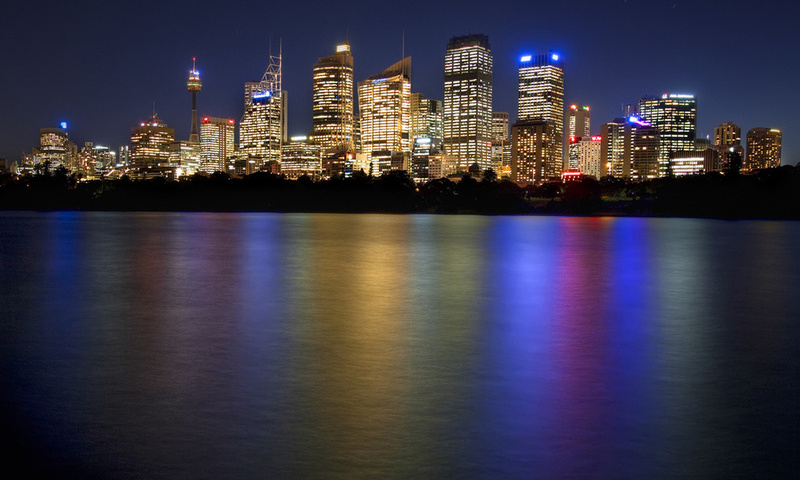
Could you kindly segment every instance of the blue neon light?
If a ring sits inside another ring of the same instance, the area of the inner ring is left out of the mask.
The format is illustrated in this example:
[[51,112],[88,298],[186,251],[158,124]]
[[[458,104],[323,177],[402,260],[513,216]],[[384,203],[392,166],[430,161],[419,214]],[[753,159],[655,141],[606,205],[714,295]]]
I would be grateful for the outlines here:
[[61,128],[66,130],[67,128],[67,122],[65,121],[61,121],[60,124]]

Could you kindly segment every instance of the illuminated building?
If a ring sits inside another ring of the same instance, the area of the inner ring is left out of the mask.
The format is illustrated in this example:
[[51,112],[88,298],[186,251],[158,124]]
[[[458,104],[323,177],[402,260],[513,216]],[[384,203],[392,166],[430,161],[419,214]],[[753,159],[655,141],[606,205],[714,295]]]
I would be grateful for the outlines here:
[[638,116],[632,115],[625,119],[620,118],[605,124],[601,128],[601,175],[611,175],[618,178],[631,178],[639,181],[657,178],[660,154],[660,136],[658,130]]
[[672,156],[671,163],[672,174],[676,176],[693,175],[705,173],[714,170],[714,165],[718,162],[717,157],[718,153],[716,149],[711,147],[700,150],[675,152]]
[[312,103],[313,123],[312,141],[320,146],[323,152],[335,150],[351,150],[354,146],[353,126],[354,122],[354,95],[353,58],[350,52],[349,43],[336,46],[336,53],[330,56],[319,58],[313,69]]
[[391,66],[382,72],[358,83],[358,90],[362,151],[370,163],[370,174],[376,176],[392,169],[392,160],[410,153],[410,97],[411,83],[410,76],[411,58],[407,57]]
[[174,179],[183,176],[189,176],[193,175],[199,171],[201,165],[202,153],[202,148],[201,144],[190,141],[176,141],[169,145],[170,154],[168,165],[164,165],[163,172],[164,175]]
[[68,135],[66,122],[61,122],[60,128],[44,128],[40,129],[40,146],[33,149],[33,164],[42,164],[47,162],[50,169],[62,166],[70,170],[74,169],[77,155],[77,146],[71,142]]
[[189,77],[187,83],[187,90],[192,93],[192,108],[191,127],[189,141],[195,143],[199,142],[197,122],[197,94],[200,90],[201,92],[202,84],[199,73],[196,68],[196,58],[193,57],[193,68],[189,73]]
[[132,129],[130,148],[130,160],[132,168],[141,173],[146,170],[169,165],[170,151],[170,145],[175,141],[174,134],[174,129],[170,128],[154,114],[151,118]]
[[89,178],[100,178],[111,172],[116,166],[116,153],[110,150],[108,146],[96,145],[91,142],[84,142],[84,148],[80,151],[78,170],[83,173]]
[[477,162],[481,171],[491,167],[496,169],[491,160],[492,119],[493,60],[487,35],[476,34],[451,38],[447,46],[444,68],[444,126],[443,139],[445,152],[456,159],[459,170],[466,171],[473,163]]
[[725,122],[716,127],[714,131],[714,145],[719,154],[719,169],[725,171],[729,170],[732,165],[732,160],[739,160],[739,167],[743,167],[745,154],[744,149],[741,145],[741,131],[739,126],[734,123],[729,122]]
[[287,94],[282,88],[282,55],[276,56],[270,55],[268,67],[260,82],[246,82],[245,90],[244,114],[240,123],[240,155],[254,159],[258,168],[272,161],[279,162],[281,157],[281,146],[285,137],[287,116],[286,114]]
[[296,179],[304,175],[314,179],[319,178],[321,171],[321,154],[322,148],[320,145],[309,143],[307,136],[295,136],[290,138],[290,141],[282,146],[281,173],[290,179]]
[[602,136],[592,136],[580,139],[580,157],[578,161],[578,170],[582,173],[600,179],[603,175],[603,166],[601,160],[602,140]]
[[415,139],[423,137],[428,138],[443,139],[443,106],[441,100],[426,99],[421,93],[412,93],[410,97],[410,108],[411,122],[410,137],[412,144]]
[[659,167],[659,176],[664,176],[668,174],[670,167],[669,160],[675,152],[686,151],[693,151],[696,134],[697,113],[695,96],[682,94],[665,94],[660,98],[647,97],[640,99],[638,106],[638,112],[641,117],[657,129],[660,137]]
[[541,120],[553,122],[556,128],[556,147],[548,150],[548,156],[545,160],[547,171],[555,171],[559,177],[562,169],[563,161],[564,80],[563,63],[559,54],[551,52],[547,54],[531,55],[525,55],[520,58],[519,67],[518,116],[518,122],[530,120]]
[[544,120],[531,120],[517,123],[511,127],[512,143],[511,168],[511,180],[519,184],[540,184],[545,181],[559,178],[561,173],[560,162],[554,165],[553,158],[553,150],[558,149],[559,143],[557,138],[558,130],[556,122]]
[[747,136],[747,155],[746,162],[747,168],[751,170],[767,168],[778,168],[781,164],[781,150],[782,134],[781,130],[758,127],[748,131]]
[[492,112],[492,133],[491,152],[492,164],[496,166],[498,175],[510,175],[511,143],[509,140],[509,127],[510,125],[508,112]]
[[588,106],[579,106],[574,104],[569,107],[567,118],[567,134],[568,142],[567,167],[570,169],[576,169],[580,160],[580,156],[581,140],[590,137],[590,110]]
[[432,157],[441,156],[443,152],[441,139],[426,137],[419,137],[415,139],[412,155],[411,168],[410,174],[413,180],[417,183],[423,183],[434,177],[430,177],[430,162]]
[[119,167],[128,167],[130,164],[130,149],[129,145],[120,146],[119,151],[117,165]]
[[234,139],[235,131],[235,123],[233,119],[229,119],[214,117],[203,117],[201,127],[201,160],[199,170],[207,173],[211,173],[217,171],[226,171],[226,164],[228,159],[235,155],[235,143]]

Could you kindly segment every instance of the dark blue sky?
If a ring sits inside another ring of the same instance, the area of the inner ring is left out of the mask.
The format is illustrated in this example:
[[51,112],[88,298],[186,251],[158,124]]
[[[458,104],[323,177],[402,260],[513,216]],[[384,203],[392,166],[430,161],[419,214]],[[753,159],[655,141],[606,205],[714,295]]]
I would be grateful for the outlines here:
[[175,129],[178,139],[189,138],[191,98],[184,87],[192,56],[197,56],[204,86],[198,98],[199,115],[241,118],[244,81],[259,81],[265,69],[271,38],[274,51],[283,40],[284,87],[289,93],[289,135],[306,134],[311,127],[311,69],[318,57],[328,55],[349,34],[358,82],[401,59],[403,34],[406,54],[412,56],[412,90],[441,100],[443,60],[447,40],[452,36],[482,32],[489,36],[494,58],[494,109],[516,115],[517,59],[521,54],[559,50],[565,61],[565,102],[591,105],[593,133],[598,133],[601,124],[618,116],[624,103],[635,103],[640,96],[667,93],[694,93],[698,99],[698,135],[713,135],[713,127],[726,120],[739,124],[743,131],[759,126],[783,129],[783,164],[800,162],[797,80],[800,76],[795,29],[796,6],[787,1],[687,1],[683,0],[535,1],[298,1],[283,3],[244,1],[168,1],[94,2],[80,0],[69,2],[21,2],[5,6],[0,23],[0,156],[15,160],[38,143],[38,129],[67,121],[73,141],[109,144],[115,149],[129,141],[130,129],[151,114],[154,101],[160,117]]

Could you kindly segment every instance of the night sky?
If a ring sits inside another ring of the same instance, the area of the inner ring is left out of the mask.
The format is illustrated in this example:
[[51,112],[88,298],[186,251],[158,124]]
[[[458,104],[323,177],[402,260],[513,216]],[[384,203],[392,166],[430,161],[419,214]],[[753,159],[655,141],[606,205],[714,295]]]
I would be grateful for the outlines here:
[[494,58],[494,110],[516,114],[517,59],[524,54],[559,51],[565,63],[565,102],[591,105],[593,134],[599,134],[600,125],[620,115],[622,104],[635,104],[640,96],[666,93],[695,93],[698,103],[698,136],[712,135],[717,124],[732,120],[745,131],[760,126],[783,130],[783,165],[800,162],[800,142],[797,138],[800,101],[796,85],[800,75],[795,28],[797,8],[787,1],[688,1],[684,0],[536,1],[297,1],[284,3],[245,1],[162,1],[95,2],[79,1],[5,2],[0,24],[0,156],[15,161],[38,144],[38,129],[67,121],[71,138],[80,146],[86,141],[118,147],[129,142],[131,128],[151,116],[154,101],[159,116],[176,131],[177,139],[189,139],[191,98],[184,85],[195,55],[204,86],[198,97],[199,115],[241,119],[243,107],[243,83],[261,80],[271,42],[274,53],[283,41],[284,88],[289,94],[289,135],[303,135],[311,129],[311,70],[318,57],[330,55],[348,35],[354,57],[356,83],[400,60],[405,36],[405,54],[412,56],[412,91],[437,99],[443,98],[443,58],[449,37],[471,33],[488,34]]

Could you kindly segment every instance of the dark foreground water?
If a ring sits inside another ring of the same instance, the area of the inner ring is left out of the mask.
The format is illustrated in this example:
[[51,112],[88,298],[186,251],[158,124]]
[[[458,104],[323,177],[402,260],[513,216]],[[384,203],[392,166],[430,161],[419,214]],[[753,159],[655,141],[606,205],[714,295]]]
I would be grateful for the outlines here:
[[800,465],[800,223],[677,219],[352,215],[56,212],[0,214],[0,384],[5,440],[4,465],[54,477],[179,479],[263,478],[794,478]]

